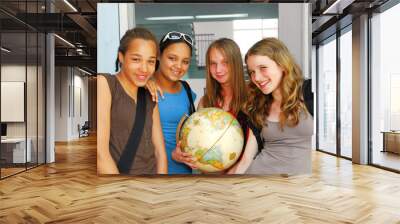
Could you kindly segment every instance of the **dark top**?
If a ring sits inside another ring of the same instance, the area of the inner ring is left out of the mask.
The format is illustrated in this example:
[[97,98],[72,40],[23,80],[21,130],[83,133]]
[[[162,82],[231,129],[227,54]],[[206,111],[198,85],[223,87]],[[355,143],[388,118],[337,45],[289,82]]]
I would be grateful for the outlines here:
[[[104,75],[108,83],[110,90],[112,99],[111,104],[110,134],[109,147],[110,153],[112,157],[117,164],[124,149],[127,143],[132,130],[136,113],[136,102],[126,93],[121,84],[115,75]],[[143,133],[134,159],[128,174],[155,174],[156,172],[155,148],[152,142],[152,127],[153,119],[152,121],[153,110],[156,104],[152,100],[150,93],[146,90],[146,116]]]

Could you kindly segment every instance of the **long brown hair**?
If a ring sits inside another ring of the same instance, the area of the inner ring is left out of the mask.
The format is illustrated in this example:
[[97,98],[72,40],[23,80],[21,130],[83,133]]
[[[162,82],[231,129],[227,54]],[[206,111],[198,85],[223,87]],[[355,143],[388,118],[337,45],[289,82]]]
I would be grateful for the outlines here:
[[[248,51],[245,57],[245,61],[247,62],[249,56],[254,55],[267,56],[283,69],[283,76],[278,88],[281,88],[282,99],[281,108],[279,119],[281,130],[286,124],[290,127],[296,126],[299,123],[301,112],[307,112],[303,99],[302,91],[303,79],[302,73],[300,68],[296,63],[293,57],[284,43],[276,38],[265,38],[252,46]],[[249,116],[252,122],[259,128],[261,128],[265,122],[265,118],[269,115],[269,111],[273,100],[272,94],[265,95],[253,82],[250,82],[248,86],[248,99],[245,105],[245,111]]]
[[228,65],[228,70],[230,73],[230,77],[229,81],[232,89],[233,89],[233,95],[232,100],[230,104],[230,110],[236,115],[242,108],[244,104],[247,99],[246,87],[244,79],[243,59],[242,61],[240,50],[238,46],[233,40],[226,38],[222,38],[217,40],[210,44],[207,51],[206,56],[206,93],[203,99],[203,107],[215,107],[219,102],[223,102],[223,98],[221,94],[221,86],[212,76],[210,72],[210,53],[213,48],[222,52]]

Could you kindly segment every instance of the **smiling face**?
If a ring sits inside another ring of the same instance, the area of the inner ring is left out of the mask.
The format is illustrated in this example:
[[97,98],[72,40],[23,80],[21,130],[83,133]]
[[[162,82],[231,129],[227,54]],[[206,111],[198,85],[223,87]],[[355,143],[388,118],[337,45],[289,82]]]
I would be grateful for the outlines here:
[[161,73],[164,77],[166,79],[172,82],[175,82],[181,79],[188,70],[190,65],[191,55],[191,51],[187,44],[179,42],[169,45],[162,53],[160,63],[160,69]]
[[138,39],[133,39],[130,43],[124,55],[120,51],[118,55],[120,63],[122,64],[121,71],[127,75],[128,79],[130,79],[136,86],[141,87],[145,86],[148,80],[154,72],[155,68],[157,53],[157,47],[154,41],[141,39],[137,38]]
[[209,55],[210,67],[210,71],[209,71],[211,75],[216,81],[222,85],[224,84],[228,84],[230,80],[230,76],[229,65],[227,60],[222,51],[215,48],[211,48]]
[[266,95],[271,93],[279,88],[282,78],[284,73],[282,68],[274,61],[267,56],[257,55],[249,55],[246,62],[249,75],[251,77],[251,81]]

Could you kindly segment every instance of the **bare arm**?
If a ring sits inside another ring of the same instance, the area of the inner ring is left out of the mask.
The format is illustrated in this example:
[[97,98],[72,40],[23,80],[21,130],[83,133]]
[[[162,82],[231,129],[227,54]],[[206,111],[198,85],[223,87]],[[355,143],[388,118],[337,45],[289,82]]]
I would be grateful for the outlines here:
[[258,150],[257,140],[256,139],[253,133],[250,128],[249,133],[249,137],[248,141],[244,150],[245,150],[243,155],[240,161],[239,161],[227,172],[230,174],[243,174],[247,170],[254,159],[255,156]]
[[199,101],[198,105],[197,110],[204,108],[203,103],[204,96],[202,97],[201,98]]
[[168,165],[165,147],[164,142],[161,125],[159,113],[158,105],[156,105],[153,110],[153,116],[152,137],[152,141],[155,148],[155,155],[157,163],[157,174],[167,174],[168,172]]
[[119,174],[118,169],[109,151],[110,125],[111,98],[111,94],[106,78],[102,76],[98,76],[97,81],[97,117],[98,121],[97,128],[97,170],[98,174]]
[[159,92],[162,99],[163,97],[164,99],[163,91],[160,86],[158,86],[154,79],[149,79],[146,84],[146,87],[150,93],[154,102],[158,102],[158,96],[157,92]]

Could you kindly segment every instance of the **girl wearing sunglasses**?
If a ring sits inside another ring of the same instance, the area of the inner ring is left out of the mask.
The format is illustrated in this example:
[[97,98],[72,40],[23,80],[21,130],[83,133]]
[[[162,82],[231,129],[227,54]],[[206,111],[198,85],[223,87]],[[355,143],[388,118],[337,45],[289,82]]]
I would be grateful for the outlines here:
[[[120,45],[118,51],[117,70],[120,71],[115,75],[105,75],[98,76],[97,86],[98,102],[97,164],[98,174],[167,174],[167,161],[160,120],[159,111],[157,104],[151,100],[151,96],[149,92],[143,88],[155,70],[158,49],[156,39],[150,31],[142,28],[134,28],[126,32],[120,41]],[[138,114],[142,114],[144,118],[138,119]],[[141,124],[142,128],[137,128],[137,124]]]
[[185,81],[180,80],[186,73],[189,68],[191,59],[193,44],[192,38],[188,35],[177,31],[171,31],[163,36],[159,44],[160,48],[160,57],[159,66],[154,77],[157,84],[162,91],[163,97],[159,97],[158,104],[160,111],[160,116],[165,143],[168,161],[168,169],[170,174],[191,174],[192,170],[195,166],[191,164],[192,160],[188,154],[183,152],[174,150],[177,144],[176,139],[176,131],[179,123],[182,117],[189,114],[194,111],[193,101],[195,100],[196,95]]

